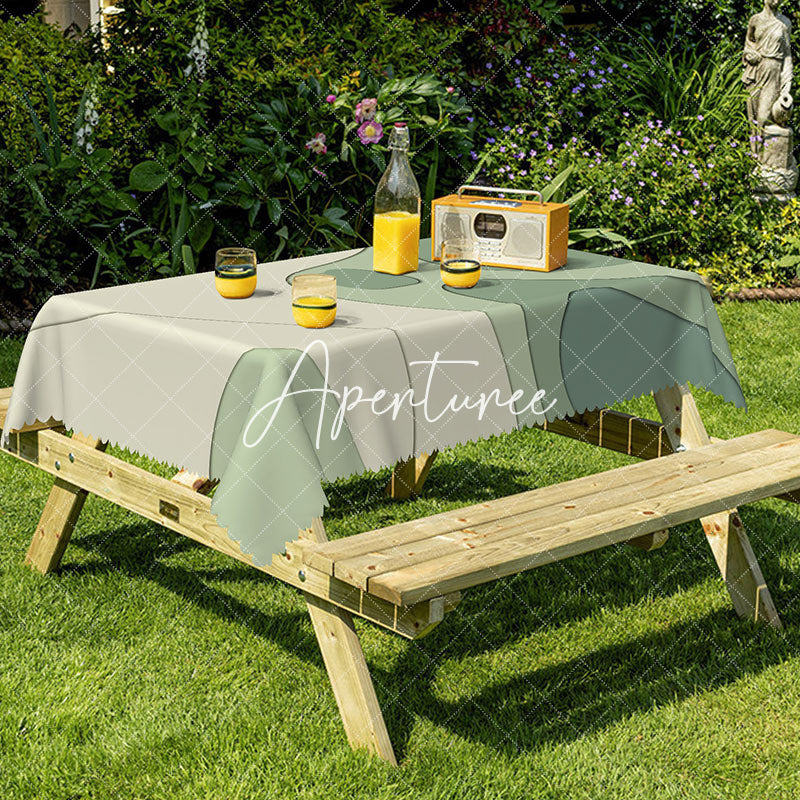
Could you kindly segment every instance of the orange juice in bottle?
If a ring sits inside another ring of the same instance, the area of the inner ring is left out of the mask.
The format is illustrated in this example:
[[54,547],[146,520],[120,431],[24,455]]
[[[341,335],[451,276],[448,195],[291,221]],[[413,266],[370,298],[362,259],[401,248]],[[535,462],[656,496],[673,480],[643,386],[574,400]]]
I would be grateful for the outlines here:
[[420,231],[420,212],[421,202],[419,186],[411,170],[408,156],[409,135],[406,123],[399,122],[394,125],[389,137],[390,161],[378,184],[375,197],[373,237],[373,270],[393,274],[403,274],[417,269]]

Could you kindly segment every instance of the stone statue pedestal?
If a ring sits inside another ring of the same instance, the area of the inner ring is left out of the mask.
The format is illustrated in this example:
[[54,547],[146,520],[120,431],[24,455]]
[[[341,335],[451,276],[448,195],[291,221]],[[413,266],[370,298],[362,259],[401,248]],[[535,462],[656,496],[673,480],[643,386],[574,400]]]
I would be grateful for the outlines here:
[[757,183],[754,195],[759,202],[775,200],[781,203],[786,203],[795,198],[795,190],[798,180],[798,166],[793,154],[793,133],[791,128],[771,123],[763,129],[763,141],[758,165],[755,172]]

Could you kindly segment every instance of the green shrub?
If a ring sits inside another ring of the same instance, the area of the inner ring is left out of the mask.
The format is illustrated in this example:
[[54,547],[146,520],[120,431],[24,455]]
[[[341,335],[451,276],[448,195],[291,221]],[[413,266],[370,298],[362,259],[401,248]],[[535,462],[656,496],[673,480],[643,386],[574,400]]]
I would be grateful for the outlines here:
[[[0,255],[8,277],[5,288],[37,298],[74,287],[128,281],[210,266],[216,246],[252,242],[264,258],[282,251],[287,257],[324,248],[352,246],[369,240],[367,205],[383,164],[383,143],[364,147],[349,124],[356,101],[364,96],[379,97],[381,117],[388,122],[402,114],[409,119],[416,150],[414,164],[424,189],[432,196],[436,183],[454,182],[468,166],[464,157],[472,145],[466,103],[435,77],[416,77],[423,51],[447,50],[449,38],[431,26],[419,32],[412,21],[393,15],[390,4],[346,2],[326,17],[310,6],[208,0],[205,6],[182,7],[171,1],[122,0],[123,13],[113,16],[106,49],[94,48],[88,39],[75,43],[34,17],[23,23],[3,23],[9,34],[0,55],[19,71],[24,89],[6,81],[0,99],[7,120],[0,146]],[[328,157],[316,158],[303,144],[323,129],[338,146]],[[194,44],[207,51],[207,62],[190,57]],[[340,98],[333,107],[323,100],[333,90]],[[352,145],[342,160],[341,143],[346,139]],[[92,104],[90,125],[83,120]]]
[[[491,184],[540,189],[556,180],[570,180],[569,193],[583,192],[578,203],[571,207],[571,227],[608,228],[633,243],[628,248],[613,244],[606,246],[634,258],[698,271],[709,276],[718,288],[744,285],[748,275],[753,286],[790,278],[794,272],[788,265],[780,266],[775,248],[764,248],[764,242],[776,242],[780,237],[776,224],[781,215],[775,206],[761,207],[751,195],[753,158],[748,147],[742,142],[699,131],[692,138],[653,120],[621,129],[624,140],[616,150],[606,155],[576,137],[560,144],[541,132],[521,126],[505,133],[489,145],[483,157],[484,178]],[[781,231],[788,237],[793,216]]]
[[71,131],[78,105],[92,70],[90,60],[90,38],[75,39],[67,37],[54,27],[43,22],[37,14],[24,18],[0,19],[0,146],[21,163],[30,163],[33,153],[30,117],[23,99],[26,93],[36,107],[46,108],[47,101],[45,87],[40,78],[39,71],[49,76],[50,83],[59,87],[56,113],[61,129]]
[[[462,182],[472,168],[467,156],[472,146],[471,126],[466,119],[471,109],[455,90],[429,74],[411,78],[394,78],[379,84],[373,78],[360,90],[325,87],[314,80],[301,84],[291,96],[263,104],[251,118],[251,126],[243,148],[246,158],[238,163],[236,173],[242,175],[237,181],[223,180],[216,186],[226,205],[244,210],[251,229],[248,241],[276,256],[285,249],[291,255],[305,254],[326,247],[350,247],[371,243],[371,205],[375,186],[385,167],[386,135],[376,144],[363,144],[357,132],[356,105],[364,96],[377,99],[377,121],[386,126],[398,120],[407,120],[412,141],[412,165],[424,195],[426,212],[433,196]],[[316,134],[323,134],[325,152],[316,154],[306,145]]]

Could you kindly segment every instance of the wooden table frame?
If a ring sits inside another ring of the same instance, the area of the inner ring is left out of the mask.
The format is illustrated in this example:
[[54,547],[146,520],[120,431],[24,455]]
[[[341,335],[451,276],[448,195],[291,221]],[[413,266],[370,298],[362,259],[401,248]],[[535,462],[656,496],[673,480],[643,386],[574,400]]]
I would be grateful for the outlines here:
[[[12,433],[6,452],[53,475],[54,483],[26,555],[26,562],[43,574],[57,570],[89,491],[209,547],[253,566],[252,560],[215,520],[204,480],[180,474],[170,481],[108,454],[102,441],[79,435],[69,436],[57,420],[49,420]],[[412,640],[431,631],[460,601],[459,591],[404,607],[374,597],[336,578],[305,567],[299,559],[299,540],[328,541],[322,521],[318,519],[268,565],[256,568],[302,591],[349,741],[354,748],[364,747],[393,765],[397,762],[353,621],[355,614]],[[652,458],[709,444],[710,440],[688,387],[678,385],[653,393],[662,423],[606,409],[581,414],[541,426],[544,430],[642,458]],[[776,627],[782,625],[736,509],[700,520],[737,614]],[[436,456],[436,452],[398,463],[387,488],[388,495],[400,499],[419,493]],[[647,551],[666,542],[667,531],[659,531],[629,542]],[[0,390],[0,414],[4,421],[11,389]]]

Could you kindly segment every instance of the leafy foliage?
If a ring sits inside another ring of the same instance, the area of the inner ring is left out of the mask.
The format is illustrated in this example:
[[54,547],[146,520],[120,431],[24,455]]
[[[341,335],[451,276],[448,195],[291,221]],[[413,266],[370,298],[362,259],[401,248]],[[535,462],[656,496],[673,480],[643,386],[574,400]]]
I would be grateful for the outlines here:
[[575,237],[575,228],[589,229],[592,249],[605,249],[639,259],[694,270],[707,275],[716,288],[764,285],[791,280],[795,266],[783,257],[797,250],[799,241],[794,231],[799,217],[795,204],[780,213],[773,206],[761,207],[751,195],[753,158],[746,144],[734,138],[720,139],[712,124],[704,131],[701,126],[692,136],[651,120],[646,123],[621,128],[622,144],[606,154],[576,137],[559,146],[542,133],[520,126],[505,133],[487,147],[483,177],[489,183],[517,188],[557,187],[561,197],[571,194],[571,235]]

